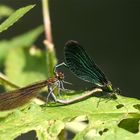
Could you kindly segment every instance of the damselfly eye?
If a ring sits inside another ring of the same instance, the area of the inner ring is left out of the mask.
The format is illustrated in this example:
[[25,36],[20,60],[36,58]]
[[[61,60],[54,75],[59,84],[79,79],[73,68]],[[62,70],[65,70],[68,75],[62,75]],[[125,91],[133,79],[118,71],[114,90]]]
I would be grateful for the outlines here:
[[119,94],[121,93],[121,92],[120,88],[117,88],[113,91]]
[[63,80],[64,78],[64,74],[62,73],[59,77],[60,80]]

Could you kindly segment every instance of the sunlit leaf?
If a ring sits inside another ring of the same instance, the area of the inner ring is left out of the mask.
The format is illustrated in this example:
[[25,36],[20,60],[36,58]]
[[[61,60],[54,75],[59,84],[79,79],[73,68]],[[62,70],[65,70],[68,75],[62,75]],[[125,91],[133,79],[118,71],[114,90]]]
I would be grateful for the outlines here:
[[6,30],[15,23],[23,16],[35,6],[36,5],[31,5],[24,7],[17,10],[11,15],[2,23],[0,25],[0,32],[4,32],[2,31]]
[[[81,116],[85,116],[85,120],[82,119],[82,124],[84,120],[86,127],[80,130],[82,132],[76,133],[74,140],[79,140],[93,140],[91,139],[103,140],[107,139],[112,140],[119,140],[123,137],[123,140],[129,140],[134,139],[139,140],[140,136],[139,128],[140,112],[136,106],[140,106],[140,101],[136,99],[123,97],[119,95],[116,101],[114,100],[102,99],[102,101],[97,108],[97,103],[99,102],[99,98],[93,97],[77,103],[65,106],[60,106],[57,104],[50,104],[47,106],[40,106],[34,103],[29,104],[23,109],[22,107],[21,111],[16,109],[12,111],[13,113],[7,116],[6,114],[7,112],[1,112],[0,115],[2,117],[0,121],[0,139],[4,139],[5,137],[8,139],[13,139],[20,135],[21,133],[25,133],[32,130],[36,130],[39,138],[43,140],[48,139],[57,139],[60,132],[63,130],[67,123],[72,122],[76,122],[76,121],[80,123],[80,119],[76,119]],[[118,108],[119,103],[120,104],[124,105],[120,108]],[[72,98],[78,95],[71,95],[71,99]],[[131,125],[127,124],[131,122]],[[76,131],[76,127],[73,129]],[[126,120],[132,120],[130,121],[125,121]],[[4,114],[6,115],[4,119]],[[85,93],[80,93],[83,94]],[[137,124],[136,122],[137,119]],[[16,128],[15,126],[16,123]]]
[[[23,48],[17,47],[10,50],[6,60],[5,68],[5,72],[7,76],[10,80],[11,81],[16,84],[22,87],[30,83],[37,82],[35,81],[46,79],[47,77],[46,56],[46,52],[39,49],[33,48]],[[32,50],[33,49],[35,50]],[[32,52],[33,51],[35,52]]]

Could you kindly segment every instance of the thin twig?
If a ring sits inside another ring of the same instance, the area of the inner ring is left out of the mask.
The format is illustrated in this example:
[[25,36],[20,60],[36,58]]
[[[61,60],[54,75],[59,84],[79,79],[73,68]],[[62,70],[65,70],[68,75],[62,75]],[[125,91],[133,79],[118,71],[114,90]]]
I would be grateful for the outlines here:
[[98,92],[102,92],[102,89],[98,88],[96,88],[92,90],[87,92],[84,94],[80,96],[73,99],[67,100],[56,99],[55,102],[61,103],[66,105],[71,104],[77,102],[78,102],[85,99],[86,98],[91,97],[89,96],[93,95]]
[[14,84],[15,83],[10,82],[4,74],[0,73],[0,79],[1,83],[2,83],[7,86],[9,86],[13,88],[18,88],[20,87]]
[[48,40],[51,44],[53,42],[51,28],[51,24],[49,10],[49,0],[42,0],[43,14],[43,18],[44,22],[45,32],[46,40]]

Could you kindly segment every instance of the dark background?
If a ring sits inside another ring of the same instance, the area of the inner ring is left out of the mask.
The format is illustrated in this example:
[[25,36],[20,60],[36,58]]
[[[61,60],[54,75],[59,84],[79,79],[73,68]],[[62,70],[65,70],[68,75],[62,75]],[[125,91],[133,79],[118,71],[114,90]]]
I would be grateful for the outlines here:
[[[80,42],[91,56],[93,57],[95,61],[101,68],[115,87],[119,87],[122,91],[121,95],[132,97],[136,97],[140,99],[139,92],[139,88],[140,56],[140,1],[138,0],[78,0],[50,0],[50,11],[52,23],[52,27],[53,39],[56,46],[56,51],[59,62],[63,62],[63,49],[65,42],[72,39]],[[25,32],[42,24],[42,17],[41,0],[0,0],[0,4],[5,4],[14,8],[15,9],[31,4],[36,4],[36,7],[34,8],[18,22],[8,30],[0,35],[0,39],[9,38],[9,39],[17,35]],[[87,87],[87,86],[84,87],[85,83],[78,79],[73,76],[69,71],[66,75],[67,81],[74,83],[72,87],[79,89],[83,89]],[[43,34],[36,43],[37,45],[41,46],[43,45],[42,41],[44,38]]]

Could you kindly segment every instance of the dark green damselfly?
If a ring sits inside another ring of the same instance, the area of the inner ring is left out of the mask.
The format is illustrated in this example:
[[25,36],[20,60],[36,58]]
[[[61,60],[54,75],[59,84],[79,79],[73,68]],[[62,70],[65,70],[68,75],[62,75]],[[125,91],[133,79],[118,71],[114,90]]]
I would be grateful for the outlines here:
[[[57,65],[54,71],[59,67],[63,65],[67,67],[74,75],[83,80],[91,83],[95,86],[94,87],[102,89],[102,91],[110,93],[118,93],[120,92],[119,88],[114,89],[112,86],[111,82],[108,79],[104,73],[87,53],[81,45],[76,41],[70,40],[65,44],[64,51],[65,62],[62,63]],[[109,94],[112,95],[112,98],[118,98],[114,95],[116,94]]]

